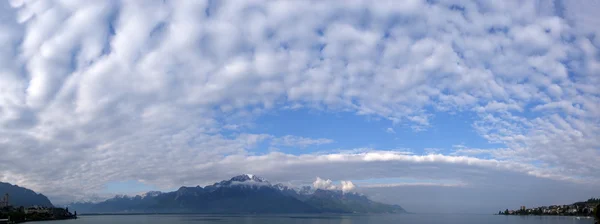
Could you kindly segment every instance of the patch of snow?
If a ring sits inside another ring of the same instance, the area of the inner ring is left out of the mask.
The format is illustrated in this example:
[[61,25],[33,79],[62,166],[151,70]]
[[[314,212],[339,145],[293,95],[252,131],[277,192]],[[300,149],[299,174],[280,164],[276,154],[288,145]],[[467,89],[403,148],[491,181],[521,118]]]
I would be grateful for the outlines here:
[[305,195],[310,195],[314,193],[315,191],[315,189],[309,186],[301,186],[303,187],[294,189],[298,194]]
[[139,195],[143,198],[150,197],[154,197],[159,195],[163,193],[159,191],[150,191],[145,193],[141,195]]
[[269,183],[267,182],[259,182],[252,180],[248,181],[242,181],[244,182],[236,181],[232,181],[230,185],[231,186],[241,185],[245,186],[258,187],[269,187],[273,186]]

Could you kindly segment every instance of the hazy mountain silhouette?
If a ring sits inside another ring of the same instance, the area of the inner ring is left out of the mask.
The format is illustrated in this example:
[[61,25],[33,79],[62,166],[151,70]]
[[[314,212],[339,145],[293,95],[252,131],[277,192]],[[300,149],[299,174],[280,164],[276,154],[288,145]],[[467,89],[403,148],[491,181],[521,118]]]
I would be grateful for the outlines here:
[[42,194],[39,194],[29,189],[14,185],[8,183],[0,182],[0,198],[3,198],[6,193],[10,194],[9,195],[9,202],[11,206],[17,207],[22,206],[26,207],[35,205],[49,207],[54,207],[50,201],[47,197]]
[[164,193],[158,192],[149,192],[145,194],[132,197],[126,196],[118,196],[99,203],[76,203],[69,205],[70,210],[76,210],[79,214],[86,213],[254,213],[258,214],[275,213],[404,213],[404,209],[397,205],[389,205],[371,201],[366,196],[355,193],[344,193],[340,191],[332,191],[306,188],[294,189],[279,184],[273,185],[264,179],[253,175],[242,175],[204,187],[181,187],[177,191]]

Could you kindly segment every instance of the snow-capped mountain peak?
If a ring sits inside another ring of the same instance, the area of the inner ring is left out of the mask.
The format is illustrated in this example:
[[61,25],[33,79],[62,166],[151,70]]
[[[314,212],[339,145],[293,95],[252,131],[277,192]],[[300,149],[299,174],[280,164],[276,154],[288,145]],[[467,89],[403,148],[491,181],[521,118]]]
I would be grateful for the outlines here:
[[[346,193],[341,190],[333,190],[314,188],[310,186],[296,187],[291,184],[271,184],[266,180],[255,175],[246,174],[203,187],[181,187],[176,191],[163,193],[156,191],[152,191],[132,197],[122,195],[97,203],[72,203],[69,208],[77,209],[78,212],[83,211],[88,213],[137,212],[173,212],[173,211],[206,213],[227,211],[234,213],[255,213],[259,211],[263,213],[320,213],[324,212],[343,213],[404,213],[404,209],[396,205],[388,205],[371,201],[365,196],[355,193]],[[286,206],[272,206],[272,204],[284,205]]]
[[244,175],[239,175],[234,177],[230,179],[230,181],[243,182],[249,181],[256,182],[269,182],[266,180],[258,176],[250,174],[242,174]]
[[143,198],[150,197],[155,197],[163,193],[159,191],[150,191],[148,192],[147,192],[143,194],[139,195]]

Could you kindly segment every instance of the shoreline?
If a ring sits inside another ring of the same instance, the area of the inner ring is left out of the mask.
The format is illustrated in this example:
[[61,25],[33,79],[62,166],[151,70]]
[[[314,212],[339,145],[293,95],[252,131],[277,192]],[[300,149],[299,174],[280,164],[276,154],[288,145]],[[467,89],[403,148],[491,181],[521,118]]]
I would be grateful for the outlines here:
[[25,220],[13,221],[9,221],[9,223],[27,223],[32,222],[49,221],[67,220],[72,219],[77,219],[77,217],[67,217],[63,218],[46,218],[30,220]]
[[501,216],[531,216],[548,217],[577,217],[589,219],[593,219],[593,217],[589,215],[560,215],[544,214],[540,215],[528,214],[513,214],[509,215],[499,214],[494,214],[492,215]]
[[5,207],[0,215],[2,222],[0,223],[23,223],[27,222],[48,221],[60,220],[75,219],[78,217],[76,212],[74,213],[69,212],[68,209],[59,208],[53,207],[49,208],[43,207],[36,207],[24,208],[22,207],[16,208],[12,207]]

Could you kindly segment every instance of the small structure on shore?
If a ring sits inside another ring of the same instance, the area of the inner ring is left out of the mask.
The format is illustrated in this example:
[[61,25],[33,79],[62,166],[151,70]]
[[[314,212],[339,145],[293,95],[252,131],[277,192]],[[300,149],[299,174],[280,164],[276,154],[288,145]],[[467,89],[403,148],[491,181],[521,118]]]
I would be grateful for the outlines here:
[[25,208],[24,210],[25,214],[51,214],[54,212],[52,212],[54,208],[43,207],[37,206],[31,206],[33,207]]
[[1,201],[0,199],[0,208],[8,207],[10,206],[9,199],[9,195],[7,192],[2,199]]

